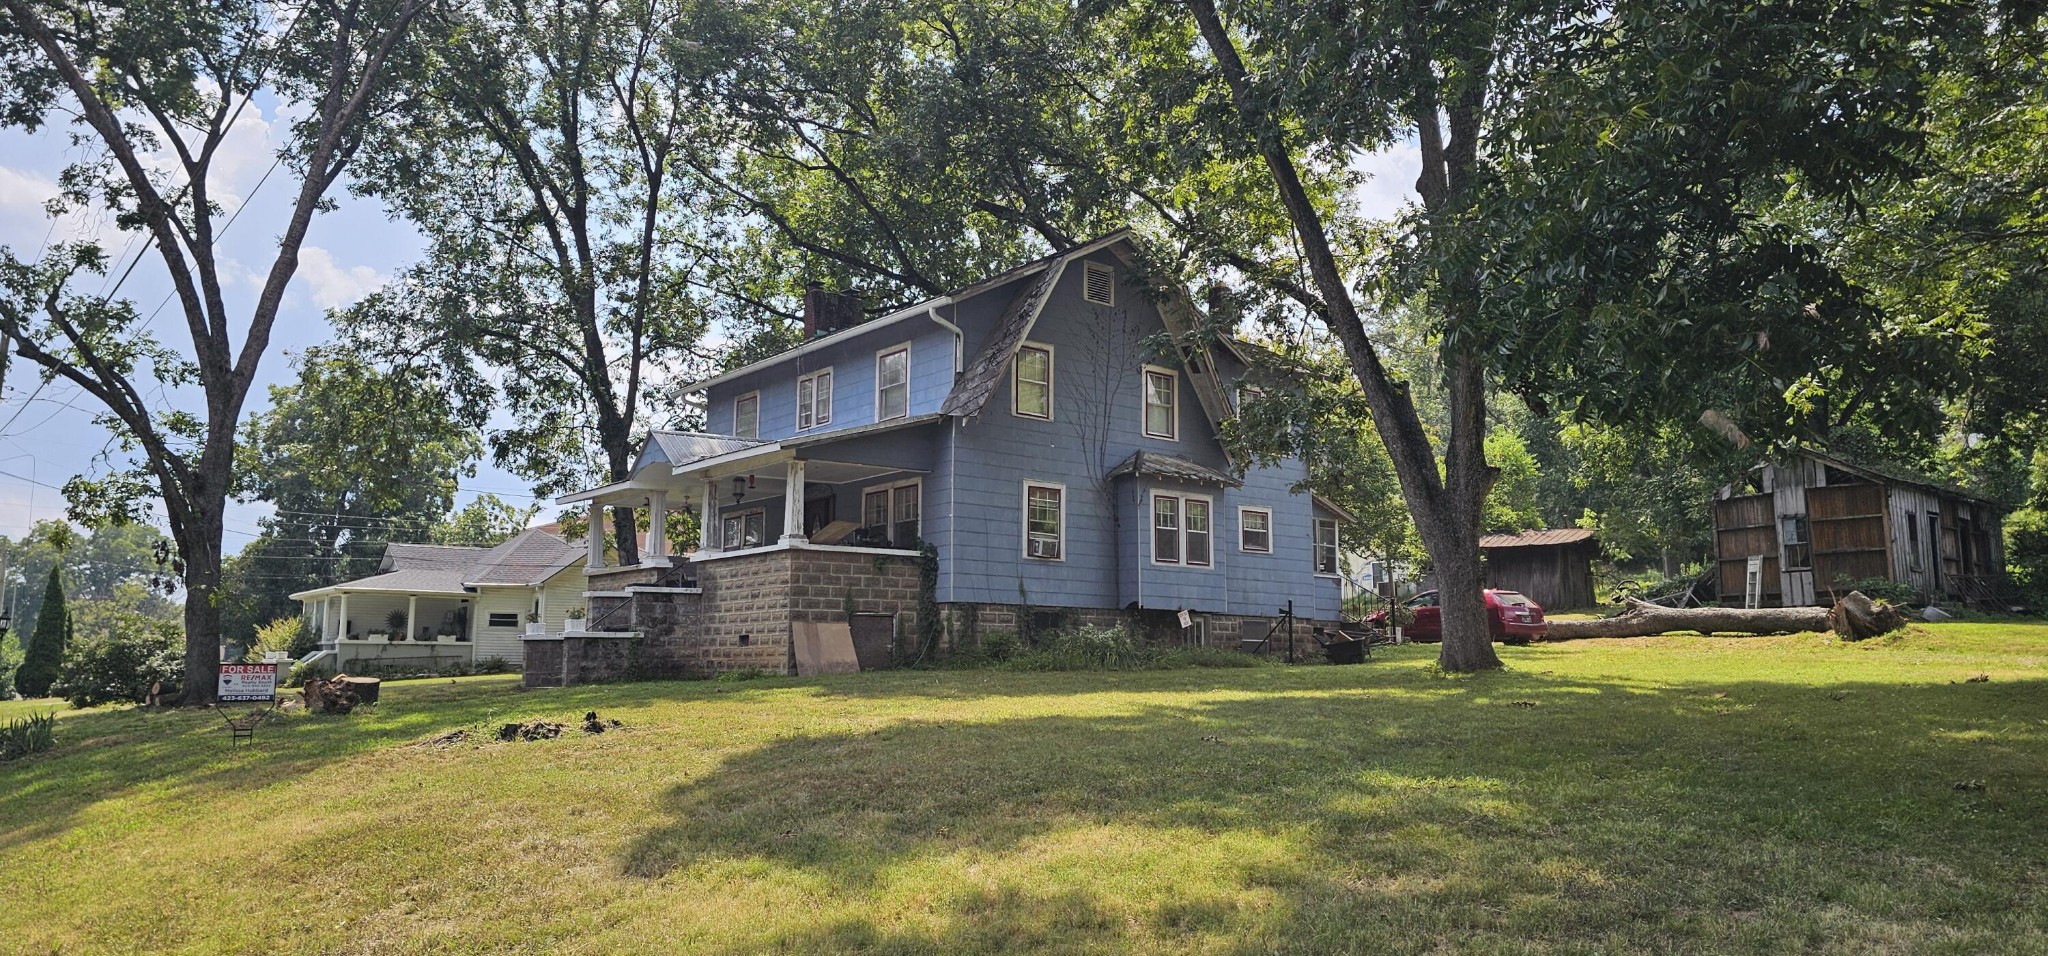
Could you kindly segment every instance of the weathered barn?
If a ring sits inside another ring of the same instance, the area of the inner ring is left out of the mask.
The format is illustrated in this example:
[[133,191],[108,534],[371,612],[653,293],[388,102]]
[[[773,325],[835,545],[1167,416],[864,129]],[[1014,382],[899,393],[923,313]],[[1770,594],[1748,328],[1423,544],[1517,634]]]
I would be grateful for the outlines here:
[[1595,604],[1592,565],[1600,547],[1592,531],[1584,529],[1555,529],[1483,536],[1479,543],[1485,560],[1484,573],[1488,587],[1521,592],[1546,608],[1556,610],[1586,607]]
[[1852,462],[1804,448],[1779,461],[1760,464],[1742,485],[1723,486],[1713,504],[1719,592],[1723,604],[1743,604],[1750,558],[1761,557],[1761,602],[1765,607],[1829,604],[1852,583],[1876,578],[1911,585],[1925,600],[1991,603],[2002,586],[2002,509],[1993,502],[1890,468]]

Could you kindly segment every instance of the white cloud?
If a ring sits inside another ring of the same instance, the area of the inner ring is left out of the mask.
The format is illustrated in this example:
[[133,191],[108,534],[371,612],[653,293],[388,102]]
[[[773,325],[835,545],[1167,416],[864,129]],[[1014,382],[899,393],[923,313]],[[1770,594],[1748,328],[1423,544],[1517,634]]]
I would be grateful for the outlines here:
[[322,309],[333,309],[349,305],[385,284],[388,279],[373,268],[360,265],[344,267],[338,265],[327,249],[307,244],[301,250],[295,281],[303,281],[308,288],[312,302]]
[[1354,189],[1350,198],[1362,216],[1374,219],[1392,218],[1404,205],[1419,199],[1413,187],[1420,172],[1419,146],[1411,142],[1406,142],[1362,157],[1352,163],[1352,169],[1366,178]]

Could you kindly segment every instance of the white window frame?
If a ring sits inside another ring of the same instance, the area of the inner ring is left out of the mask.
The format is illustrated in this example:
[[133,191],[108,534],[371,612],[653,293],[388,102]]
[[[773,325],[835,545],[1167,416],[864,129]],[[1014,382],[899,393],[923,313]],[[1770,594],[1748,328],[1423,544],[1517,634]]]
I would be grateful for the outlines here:
[[[1314,577],[1337,578],[1341,577],[1341,529],[1340,522],[1332,518],[1313,518],[1312,523],[1311,554]],[[1322,571],[1319,552],[1323,546],[1320,539],[1320,531],[1325,525],[1329,526],[1332,532],[1331,539],[1332,571]]]
[[[1026,342],[1020,345],[1012,360],[1012,411],[1014,416],[1043,421],[1052,421],[1054,417],[1055,371],[1056,359],[1054,347],[1048,344]],[[1021,407],[1021,365],[1018,359],[1027,350],[1044,352],[1046,359],[1045,402],[1045,413],[1041,415],[1024,411]]]
[[[1210,569],[1216,567],[1216,511],[1213,498],[1206,495],[1183,494],[1181,510],[1181,536],[1180,549],[1183,566],[1193,569]],[[1201,534],[1206,535],[1207,560],[1201,564],[1193,563],[1189,546],[1190,530],[1190,503],[1196,501],[1203,503],[1206,512],[1207,530]]]
[[[896,492],[900,488],[915,486],[917,490],[917,504],[920,539],[923,529],[922,478],[913,478],[862,487],[860,501],[860,516],[865,528],[867,517],[867,501],[869,494],[884,494],[886,502],[884,526],[893,543],[896,526],[902,518],[897,512]],[[903,544],[894,545],[900,548]]]
[[[1090,261],[1083,261],[1082,294],[1084,301],[1094,304],[1113,307],[1115,303],[1115,270],[1107,265]],[[1095,297],[1091,292],[1093,281],[1097,276],[1101,276],[1107,293],[1101,298]]]
[[[905,342],[875,352],[875,419],[877,423],[902,419],[909,417],[912,356],[910,342]],[[903,411],[899,414],[884,416],[883,396],[883,363],[886,358],[900,352],[904,355],[903,395]]]
[[[1245,553],[1268,554],[1273,553],[1273,511],[1270,507],[1239,506],[1240,551]],[[1245,518],[1249,514],[1259,514],[1265,518],[1265,546],[1261,548],[1251,547],[1246,541],[1247,527]]]
[[[1174,492],[1151,490],[1147,498],[1147,523],[1151,563],[1160,566],[1181,566],[1185,552],[1184,531],[1185,527],[1184,502],[1182,496]],[[1159,514],[1159,503],[1163,500],[1174,501],[1174,525],[1172,529],[1172,539],[1175,543],[1176,555],[1170,558],[1161,558],[1158,546],[1162,529],[1157,523]]]
[[[724,512],[720,516],[720,539],[723,550],[741,550],[749,548],[765,546],[767,542],[765,508],[754,508],[745,510]],[[745,543],[745,525],[748,518],[759,516],[761,523],[761,534],[760,541],[752,545]],[[727,522],[735,520],[739,521],[739,533],[730,539],[726,534]]]
[[[833,400],[832,391],[834,383],[833,367],[827,367],[799,376],[797,381],[796,426],[798,431],[827,426],[831,423]],[[811,399],[807,404],[803,394],[806,384],[810,385],[812,392]],[[822,405],[822,415],[818,414]]]
[[[1150,364],[1142,366],[1140,388],[1140,419],[1141,431],[1146,437],[1168,441],[1178,441],[1178,427],[1181,420],[1179,402],[1179,376],[1175,370]],[[1152,431],[1149,419],[1149,411],[1152,406],[1149,384],[1152,375],[1163,375],[1171,381],[1171,403],[1167,406],[1170,410],[1170,434],[1160,434]]]
[[[516,612],[504,612],[486,612],[486,628],[516,628],[520,626],[520,614]],[[500,624],[494,620],[499,617],[511,617],[511,622]]]
[[[1021,554],[1029,560],[1065,562],[1067,556],[1066,540],[1067,516],[1067,487],[1062,483],[1027,479],[1022,482],[1021,505]],[[1031,492],[1038,489],[1050,490],[1057,493],[1059,506],[1058,510],[1056,542],[1057,554],[1051,557],[1031,554],[1031,533],[1030,528],[1031,512]]]
[[[760,419],[761,411],[760,392],[757,390],[735,396],[733,400],[733,429],[732,434],[736,437],[758,439],[760,434]],[[750,400],[753,402],[754,420],[751,434],[743,434],[740,429],[740,408],[743,403]]]
[[[1152,562],[1156,565],[1197,569],[1210,569],[1216,567],[1215,552],[1216,523],[1214,502],[1212,496],[1186,493],[1173,490],[1150,489],[1147,500],[1147,523]],[[1189,502],[1200,501],[1208,511],[1208,561],[1199,564],[1190,561],[1188,520]],[[1176,520],[1175,535],[1177,554],[1173,559],[1160,559],[1158,552],[1157,500],[1167,497],[1176,501]]]

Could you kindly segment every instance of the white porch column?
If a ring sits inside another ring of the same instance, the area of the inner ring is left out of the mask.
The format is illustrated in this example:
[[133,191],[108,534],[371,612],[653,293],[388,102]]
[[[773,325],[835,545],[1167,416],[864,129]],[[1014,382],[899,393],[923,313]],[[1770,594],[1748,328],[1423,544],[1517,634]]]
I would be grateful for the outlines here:
[[408,601],[405,638],[409,640],[417,640],[416,612],[418,599],[416,595],[410,595]]
[[707,554],[718,552],[721,544],[717,505],[718,485],[715,480],[706,479],[704,483],[703,497],[700,514],[700,551]]
[[337,634],[337,640],[344,640],[349,636],[348,593],[344,592],[339,596],[339,622]]
[[604,537],[605,524],[604,519],[605,506],[597,500],[592,500],[590,507],[588,542],[588,551],[586,565],[587,570],[598,570],[604,567],[605,544]]
[[803,460],[793,459],[787,463],[785,500],[784,533],[779,540],[784,544],[808,543],[803,526],[805,498],[805,464]]
[[668,557],[668,543],[666,537],[667,504],[665,491],[651,491],[648,500],[650,527],[647,557],[660,559]]

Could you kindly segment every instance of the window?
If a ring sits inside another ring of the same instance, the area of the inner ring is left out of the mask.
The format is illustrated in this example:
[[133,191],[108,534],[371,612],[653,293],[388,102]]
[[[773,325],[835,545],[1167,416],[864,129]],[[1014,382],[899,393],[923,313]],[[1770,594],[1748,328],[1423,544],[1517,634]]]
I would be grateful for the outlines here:
[[745,438],[757,438],[759,433],[759,393],[755,392],[738,397],[734,403],[734,415],[733,436]]
[[755,510],[742,513],[726,514],[722,520],[722,548],[729,550],[762,546],[765,536],[765,511]]
[[1906,515],[1906,525],[1908,533],[1908,562],[1909,570],[1913,572],[1920,572],[1923,568],[1921,552],[1921,544],[1920,527],[1917,513],[1908,511]]
[[1153,528],[1153,561],[1162,564],[1184,564],[1190,567],[1208,567],[1212,565],[1213,539],[1211,500],[1205,497],[1178,495],[1154,492],[1152,498]]
[[1808,516],[1804,515],[1781,516],[1782,569],[1786,571],[1811,569],[1811,561]]
[[1153,562],[1163,564],[1180,564],[1180,499],[1174,496],[1154,494],[1152,506],[1153,518]]
[[519,615],[515,612],[494,612],[487,615],[487,626],[495,628],[514,627],[519,626]]
[[871,540],[877,536],[885,539],[888,545],[897,548],[913,548],[919,540],[921,509],[921,480],[912,480],[864,489],[862,501],[862,526]]
[[1014,360],[1013,377],[1013,413],[1018,416],[1048,420],[1052,418],[1052,377],[1053,353],[1049,346],[1025,345],[1020,347]]
[[1243,414],[1248,403],[1258,401],[1264,397],[1264,392],[1262,388],[1252,385],[1239,384],[1232,389],[1232,405],[1238,414]]
[[1064,512],[1064,486],[1048,484],[1025,484],[1025,553],[1026,557],[1053,560],[1063,560]]
[[1240,509],[1240,549],[1245,552],[1260,553],[1272,553],[1272,517],[1270,509],[1245,507]]
[[1338,524],[1335,520],[1318,518],[1314,522],[1314,565],[1316,574],[1332,576],[1339,574],[1339,551]]
[[801,430],[829,424],[831,420],[833,371],[829,368],[800,377],[797,384],[797,428]]
[[886,421],[907,416],[910,346],[906,344],[877,354],[876,421]]
[[1112,267],[1094,262],[1084,262],[1083,297],[1087,302],[1107,306],[1114,306],[1114,273]]
[[1144,432],[1147,436],[1169,440],[1177,440],[1177,375],[1174,371],[1147,366],[1144,371]]

